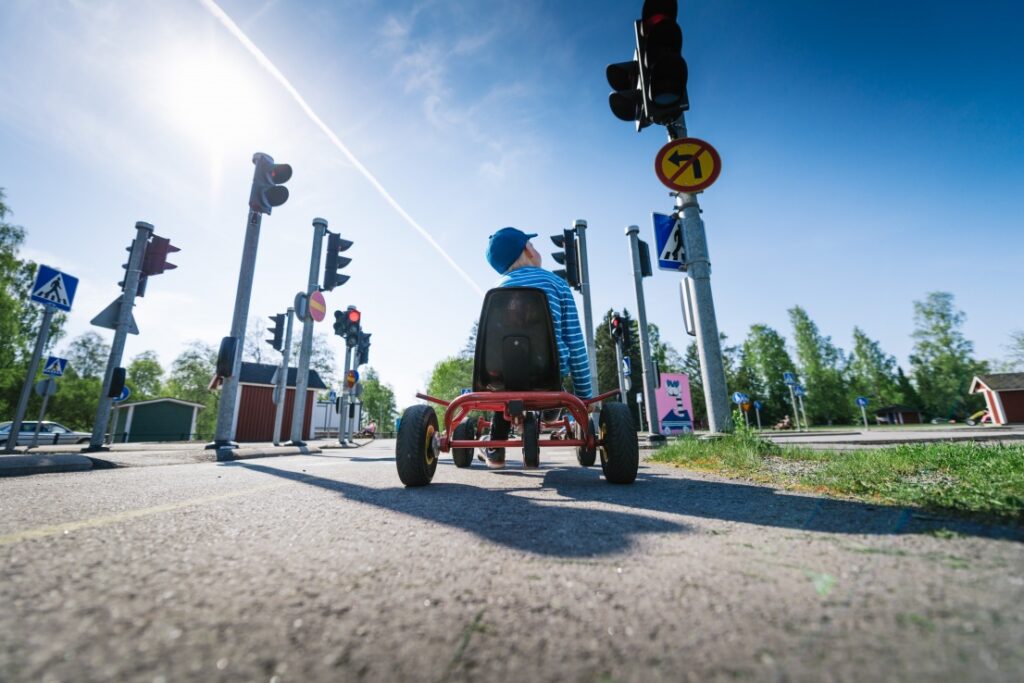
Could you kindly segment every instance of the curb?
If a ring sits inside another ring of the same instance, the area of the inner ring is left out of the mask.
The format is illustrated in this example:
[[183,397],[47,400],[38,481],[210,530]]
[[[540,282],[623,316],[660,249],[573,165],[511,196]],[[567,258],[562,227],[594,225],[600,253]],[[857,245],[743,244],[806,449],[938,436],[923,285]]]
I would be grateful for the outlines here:
[[219,462],[226,462],[249,459],[269,457],[299,455],[312,455],[321,454],[322,450],[318,447],[283,447],[256,449],[218,449],[216,452],[216,460]]
[[54,454],[52,455],[26,455],[4,456],[0,457],[0,477],[25,476],[35,474],[86,471],[93,469],[93,462],[85,456],[72,454]]

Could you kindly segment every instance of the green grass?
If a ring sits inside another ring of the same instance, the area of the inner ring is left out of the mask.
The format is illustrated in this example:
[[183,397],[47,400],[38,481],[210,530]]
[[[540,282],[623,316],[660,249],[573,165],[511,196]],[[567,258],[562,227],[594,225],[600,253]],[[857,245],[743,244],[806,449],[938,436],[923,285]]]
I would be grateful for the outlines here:
[[686,436],[653,453],[651,460],[689,468],[748,478],[781,486],[847,496],[868,501],[991,516],[1024,524],[1024,445],[986,444],[972,442],[904,444],[884,448],[847,451],[823,451],[775,445],[742,428],[736,433],[716,440],[701,440]]

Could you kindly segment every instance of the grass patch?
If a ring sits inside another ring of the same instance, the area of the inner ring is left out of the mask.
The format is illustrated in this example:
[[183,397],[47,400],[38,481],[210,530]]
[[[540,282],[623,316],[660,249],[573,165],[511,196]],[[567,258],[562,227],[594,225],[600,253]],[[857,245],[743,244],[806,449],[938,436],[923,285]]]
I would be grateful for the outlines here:
[[1024,524],[1024,445],[990,444],[971,442],[904,444],[884,448],[847,451],[820,451],[803,448],[779,446],[761,438],[756,433],[741,428],[734,434],[712,440],[684,437],[655,452],[650,460],[688,468],[746,477],[780,486],[848,496],[868,501],[991,516]]

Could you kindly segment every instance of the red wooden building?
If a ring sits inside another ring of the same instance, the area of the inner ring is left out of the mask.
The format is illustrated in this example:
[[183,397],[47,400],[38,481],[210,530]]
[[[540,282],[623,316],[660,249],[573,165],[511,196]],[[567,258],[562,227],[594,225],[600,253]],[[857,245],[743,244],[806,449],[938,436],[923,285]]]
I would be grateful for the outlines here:
[[[275,413],[275,406],[273,402],[274,375],[279,366],[266,364],[243,362],[239,378],[239,396],[235,404],[235,440],[241,442],[272,442]],[[303,440],[311,438],[311,425],[313,406],[316,393],[328,389],[315,370],[309,370],[304,417]],[[291,367],[288,371],[287,386],[281,434],[283,440],[287,440],[290,433],[295,391],[297,368]]]
[[1001,373],[977,376],[972,380],[970,392],[983,394],[993,424],[1024,423],[1024,373]]

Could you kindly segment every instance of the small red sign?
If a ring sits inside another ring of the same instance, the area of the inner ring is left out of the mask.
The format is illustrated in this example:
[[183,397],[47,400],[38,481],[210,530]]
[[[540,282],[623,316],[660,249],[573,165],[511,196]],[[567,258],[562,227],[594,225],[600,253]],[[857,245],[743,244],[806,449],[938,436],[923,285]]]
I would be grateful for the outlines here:
[[309,314],[315,322],[320,322],[325,318],[327,310],[326,302],[322,293],[318,291],[314,291],[309,298]]

